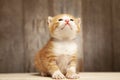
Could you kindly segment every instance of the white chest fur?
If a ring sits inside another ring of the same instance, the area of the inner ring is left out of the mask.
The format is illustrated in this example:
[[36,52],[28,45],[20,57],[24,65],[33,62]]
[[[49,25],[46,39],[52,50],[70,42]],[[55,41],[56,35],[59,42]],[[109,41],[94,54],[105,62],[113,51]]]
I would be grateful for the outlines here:
[[60,55],[64,55],[62,54],[67,55],[71,55],[77,52],[77,46],[75,42],[71,41],[57,41],[53,42],[53,47],[54,45],[53,51],[55,54],[59,56]]

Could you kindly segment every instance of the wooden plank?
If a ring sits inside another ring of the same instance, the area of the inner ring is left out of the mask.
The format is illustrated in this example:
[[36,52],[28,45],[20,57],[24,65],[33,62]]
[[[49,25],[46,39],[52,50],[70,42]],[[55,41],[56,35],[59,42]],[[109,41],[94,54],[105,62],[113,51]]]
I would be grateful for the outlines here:
[[23,19],[22,14],[22,0],[0,0],[0,72],[24,72],[24,51],[23,38],[22,25],[23,27],[22,22],[23,24],[22,19]]
[[[13,74],[0,74],[0,80],[54,80],[50,77],[44,77],[38,75],[40,74],[36,73],[13,73],[15,74],[11,73]],[[119,78],[120,73],[108,73],[104,72],[100,73],[93,73],[84,72],[80,73],[80,78],[78,79],[71,79],[74,80],[120,80],[120,76]],[[70,79],[61,79],[64,80],[72,80]]]
[[66,13],[70,14],[74,16],[79,17],[81,16],[81,9],[80,11],[81,7],[81,0],[76,0],[78,1],[74,0],[54,0],[53,5],[53,10],[54,14],[53,12],[54,15]]
[[47,6],[48,0],[24,0],[24,23],[25,39],[25,58],[26,56],[25,63],[25,72],[31,72],[35,71],[34,66],[34,57],[37,52],[44,46],[49,38],[49,32],[47,26],[48,9],[48,4]]
[[112,29],[113,33],[112,37],[113,35],[113,54],[114,58],[113,63],[113,67],[114,71],[120,71],[120,3],[119,5],[120,1],[120,0],[113,0],[112,3],[112,22],[113,28]]
[[85,71],[112,71],[112,39],[111,34],[112,36],[111,29],[112,29],[111,22],[111,4],[110,0],[82,0],[82,13],[83,29],[83,38],[84,46],[83,44],[84,52],[83,50],[84,56],[84,61]]

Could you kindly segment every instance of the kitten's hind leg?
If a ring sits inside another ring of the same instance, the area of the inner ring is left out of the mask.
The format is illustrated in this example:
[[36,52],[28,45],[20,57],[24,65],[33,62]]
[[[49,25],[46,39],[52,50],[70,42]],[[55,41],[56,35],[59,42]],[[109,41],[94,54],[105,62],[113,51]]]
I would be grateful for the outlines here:
[[41,76],[47,77],[48,75],[48,74],[44,72],[40,72]]

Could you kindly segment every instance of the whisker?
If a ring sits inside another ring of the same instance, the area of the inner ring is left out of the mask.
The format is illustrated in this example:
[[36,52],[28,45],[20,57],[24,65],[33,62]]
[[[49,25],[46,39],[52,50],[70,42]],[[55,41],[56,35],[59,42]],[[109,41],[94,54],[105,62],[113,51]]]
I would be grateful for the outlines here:
[[65,23],[64,27],[61,28],[62,31],[65,27],[66,25],[66,24]]
[[70,24],[69,25],[72,31],[72,28]]

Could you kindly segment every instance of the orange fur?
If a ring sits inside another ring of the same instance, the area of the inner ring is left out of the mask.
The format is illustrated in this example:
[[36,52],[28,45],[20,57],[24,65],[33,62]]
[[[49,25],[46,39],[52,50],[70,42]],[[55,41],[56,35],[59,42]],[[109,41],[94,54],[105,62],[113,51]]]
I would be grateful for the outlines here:
[[[63,16],[67,16],[71,18],[76,22],[73,22],[77,25],[76,28],[77,26],[77,31],[74,33],[77,33],[79,31],[80,27],[78,21],[77,23],[77,19],[72,16],[68,14],[60,14],[62,15],[58,15],[54,17],[52,17],[51,21],[49,23],[49,31],[50,29],[51,38],[47,44],[36,54],[35,59],[35,66],[37,69],[41,74],[41,75],[45,76],[43,75],[50,75],[54,77],[52,78],[65,78],[64,76],[66,75],[67,78],[76,78],[79,76],[77,75],[76,74],[76,70],[74,72],[74,66],[76,69],[77,62],[77,54],[76,56],[77,51],[71,53],[73,54],[69,55],[68,53],[68,55],[64,53],[64,54],[60,55],[56,55],[57,53],[56,54],[54,50],[52,50],[56,47],[54,43],[55,42],[57,42],[58,48],[59,50],[59,42],[66,41],[66,42],[70,41],[74,42],[73,39],[68,40],[70,39],[67,40],[69,41],[64,40],[64,38],[61,39],[63,40],[60,40],[53,36],[51,35],[56,35],[54,34],[56,29],[56,27],[57,29],[59,24],[60,24],[58,20],[59,19],[63,17]],[[68,47],[70,46],[65,45]],[[69,47],[71,48],[73,46]],[[70,44],[72,45],[74,44]],[[64,52],[64,50],[62,51]],[[65,63],[64,61],[65,59]],[[58,74],[57,72],[58,70]],[[56,75],[55,73],[56,71]]]

